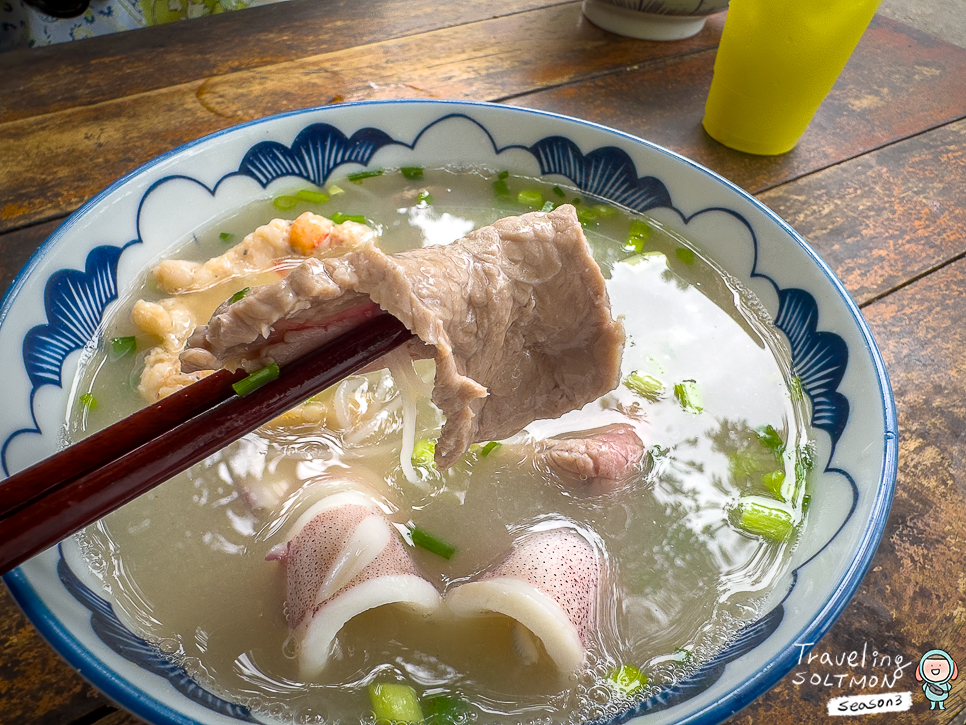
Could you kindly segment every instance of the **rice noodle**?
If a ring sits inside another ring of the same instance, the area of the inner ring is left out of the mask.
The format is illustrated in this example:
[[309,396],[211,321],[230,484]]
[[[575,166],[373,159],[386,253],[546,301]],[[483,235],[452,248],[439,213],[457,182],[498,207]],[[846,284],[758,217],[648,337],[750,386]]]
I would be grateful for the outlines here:
[[393,413],[399,410],[403,403],[398,399],[392,401],[386,406],[381,409],[374,415],[360,429],[346,433],[343,437],[345,443],[352,445],[356,445],[360,444],[374,434],[377,430],[388,418]]
[[415,441],[417,411],[416,404],[420,397],[428,397],[432,392],[430,385],[428,393],[426,384],[416,372],[413,360],[405,348],[400,348],[385,356],[385,361],[397,385],[402,403],[403,417],[402,445],[400,452],[400,467],[409,482],[425,489],[425,484],[417,473],[412,463]]

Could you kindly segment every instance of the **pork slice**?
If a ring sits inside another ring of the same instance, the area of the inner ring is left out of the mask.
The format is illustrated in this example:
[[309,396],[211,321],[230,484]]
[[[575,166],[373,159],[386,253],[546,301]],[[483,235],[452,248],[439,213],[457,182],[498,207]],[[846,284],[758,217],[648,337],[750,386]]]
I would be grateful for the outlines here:
[[564,479],[577,480],[594,490],[614,490],[622,483],[630,479],[638,470],[645,453],[644,445],[632,426],[624,423],[617,423],[600,428],[573,434],[545,439],[538,444],[535,453],[537,463],[549,469]]
[[621,324],[612,319],[605,283],[571,205],[564,205],[551,212],[534,212],[501,220],[474,231],[450,245],[434,246],[387,255],[370,242],[361,244],[340,257],[307,261],[282,281],[259,288],[232,305],[223,305],[205,328],[199,328],[190,340],[183,361],[198,355],[214,366],[260,366],[276,361],[272,337],[289,328],[307,329],[371,302],[398,318],[418,337],[437,362],[433,401],[447,417],[436,446],[436,465],[443,470],[458,460],[472,443],[508,438],[536,419],[555,418],[590,402],[617,386],[624,336]]

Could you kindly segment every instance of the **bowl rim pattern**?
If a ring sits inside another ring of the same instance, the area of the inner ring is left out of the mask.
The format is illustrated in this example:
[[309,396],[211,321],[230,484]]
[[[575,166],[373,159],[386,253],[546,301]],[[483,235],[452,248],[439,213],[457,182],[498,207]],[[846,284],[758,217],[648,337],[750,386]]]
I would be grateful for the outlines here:
[[[782,299],[779,315],[787,314],[793,352],[799,336],[807,348],[805,354],[814,357],[816,340],[826,333],[816,328],[817,304],[810,293],[792,288],[784,289],[758,268],[758,241],[752,224],[736,210],[708,206],[689,215],[675,207],[670,196],[662,197],[660,179],[638,176],[633,160],[599,154],[604,145],[584,153],[567,136],[547,136],[530,148],[519,144],[499,147],[484,122],[473,116],[476,109],[490,109],[548,119],[551,125],[585,127],[609,138],[647,147],[650,153],[663,154],[713,179],[756,209],[810,258],[850,315],[881,394],[881,413],[885,432],[881,472],[871,507],[871,518],[848,569],[812,619],[800,630],[794,641],[814,643],[831,627],[851,598],[867,570],[884,528],[896,482],[898,448],[895,404],[885,368],[866,321],[840,282],[800,235],[773,212],[731,182],[683,156],[632,135],[599,124],[543,111],[479,102],[404,99],[383,101],[366,101],[289,112],[227,128],[173,149],[123,176],[77,210],[45,241],[17,276],[0,304],[0,327],[35,268],[80,219],[129,182],[158,165],[231,134],[292,118],[325,116],[327,108],[394,107],[405,104],[438,108],[439,112],[410,143],[396,140],[384,132],[385,138],[367,138],[353,145],[346,135],[345,155],[329,171],[345,163],[367,163],[382,142],[414,147],[426,130],[451,118],[468,119],[483,129],[497,153],[512,147],[530,152],[540,163],[542,173],[562,173],[583,190],[594,195],[593,179],[585,185],[565,172],[582,169],[594,179],[613,179],[600,172],[610,162],[611,168],[630,162],[637,182],[651,178],[657,181],[629,190],[650,200],[641,203],[669,207],[685,222],[708,210],[731,212],[749,228],[755,247],[751,276],[768,280]],[[109,697],[140,716],[164,723],[193,723],[193,719],[139,689],[95,657],[80,643],[65,624],[52,615],[23,572],[18,569],[4,577],[11,592],[44,637],[83,675]],[[692,677],[665,690],[612,722],[620,722],[689,700],[717,681],[727,664],[766,641],[782,621],[785,601],[794,593],[799,572],[839,535],[837,531],[821,549],[795,567],[790,586],[780,604],[747,628],[723,654],[702,666]],[[686,715],[680,722],[719,722],[761,695],[791,669],[800,651],[789,646],[725,697]],[[243,172],[265,186],[279,176],[294,173],[312,182],[320,178],[306,167],[296,168],[300,154],[293,154],[287,163],[279,147],[294,149],[299,137],[288,147],[275,141],[253,142],[236,172],[225,173],[209,191],[213,193],[226,178]],[[827,430],[833,445],[825,471],[842,475],[852,488],[854,513],[860,491],[850,472],[830,466],[836,443],[847,425],[848,403],[836,413],[837,382],[830,386],[831,397],[811,384],[807,391],[831,399]],[[70,568],[61,555],[56,566],[59,580],[81,602],[87,587],[72,585]],[[259,179],[257,161],[273,157],[281,160],[278,168]],[[87,590],[91,597],[84,603],[90,610],[105,612],[96,595]],[[0,459],[6,472],[6,449],[19,430],[4,439]],[[247,720],[245,711],[224,709],[226,717]],[[164,176],[143,193],[138,210],[152,190],[172,176]],[[303,132],[326,123],[318,121],[303,126]],[[214,713],[221,705],[203,704]],[[847,363],[842,359],[839,381]],[[851,519],[851,511],[838,531]],[[612,194],[597,194],[615,200]]]

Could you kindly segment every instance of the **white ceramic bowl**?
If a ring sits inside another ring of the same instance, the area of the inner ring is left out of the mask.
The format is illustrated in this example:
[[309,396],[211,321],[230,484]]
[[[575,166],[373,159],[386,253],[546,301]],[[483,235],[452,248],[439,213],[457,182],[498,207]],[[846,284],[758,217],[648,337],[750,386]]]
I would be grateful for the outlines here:
[[[884,527],[895,483],[897,454],[895,407],[882,361],[864,320],[843,288],[803,239],[760,203],[717,175],[678,155],[618,131],[562,116],[497,105],[438,101],[393,101],[339,105],[264,119],[214,134],[164,155],[115,183],[71,216],[34,255],[9,290],[0,309],[0,367],[4,372],[0,428],[0,461],[7,476],[57,449],[80,350],[95,337],[102,313],[144,267],[189,231],[289,182],[292,175],[320,184],[330,175],[371,167],[477,165],[568,182],[587,192],[648,213],[689,238],[757,294],[790,340],[795,369],[812,401],[819,455],[809,521],[789,568],[766,603],[765,615],[686,681],[665,690],[617,720],[644,723],[719,722],[756,698],[790,670],[806,645],[817,642],[846,605],[868,567]],[[220,724],[252,720],[251,713],[208,692],[153,647],[124,628],[113,613],[110,599],[86,572],[69,541],[34,558],[4,578],[17,600],[46,639],[105,695],[149,722]]]
[[583,14],[596,25],[615,34],[646,40],[669,41],[680,40],[695,35],[704,27],[707,16],[724,10],[728,5],[728,0],[583,0]]

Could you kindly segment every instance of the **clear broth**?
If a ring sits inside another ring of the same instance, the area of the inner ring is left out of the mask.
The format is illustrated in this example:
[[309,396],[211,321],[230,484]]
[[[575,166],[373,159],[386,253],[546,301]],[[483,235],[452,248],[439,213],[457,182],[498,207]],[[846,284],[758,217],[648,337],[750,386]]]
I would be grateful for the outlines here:
[[[539,421],[485,457],[478,447],[445,474],[422,467],[420,486],[409,483],[399,469],[401,414],[388,408],[368,438],[323,425],[265,426],[84,531],[80,539],[86,558],[116,602],[115,611],[138,633],[158,643],[210,690],[251,707],[258,716],[290,722],[359,722],[373,719],[366,687],[371,682],[406,681],[422,695],[454,694],[469,704],[467,719],[499,723],[579,722],[621,712],[630,704],[606,679],[615,668],[630,663],[650,678],[640,698],[693,670],[758,614],[758,603],[784,570],[796,536],[777,542],[744,531],[733,522],[736,500],[749,495],[775,500],[761,476],[774,468],[786,472],[782,505],[801,527],[804,523],[808,406],[795,385],[787,343],[752,294],[686,241],[645,217],[602,205],[576,190],[510,177],[510,197],[494,194],[496,174],[436,169],[413,181],[394,171],[356,183],[337,181],[344,192],[321,204],[302,202],[282,213],[268,198],[184,240],[174,257],[201,260],[220,254],[258,225],[276,217],[294,218],[303,212],[365,214],[377,229],[385,252],[454,240],[475,227],[528,210],[515,199],[519,190],[537,190],[550,202],[579,199],[588,238],[608,283],[614,316],[622,317],[627,335],[621,378],[635,371],[664,380],[667,390],[658,400],[648,400],[624,385],[582,409],[552,421]],[[598,637],[585,672],[563,683],[546,660],[525,668],[513,655],[511,623],[498,617],[453,622],[427,621],[388,606],[364,612],[339,632],[337,655],[319,682],[300,682],[284,613],[284,572],[264,557],[300,512],[323,492],[341,490],[347,480],[363,482],[383,498],[400,528],[412,521],[459,547],[450,562],[418,548],[412,553],[427,578],[442,591],[496,564],[522,534],[538,526],[566,525],[578,529],[601,550],[607,564]],[[98,405],[74,404],[69,414],[69,436],[79,438],[145,405],[136,388],[145,349],[154,342],[134,328],[127,315],[135,299],[164,297],[146,274],[142,285],[106,319],[101,343],[86,356],[74,394],[90,393]],[[524,453],[528,440],[629,421],[650,451],[639,478],[616,494],[582,496],[534,466]],[[386,372],[347,380],[360,422],[390,405],[396,390]],[[703,397],[703,411],[686,410],[670,391],[673,383],[696,380]],[[419,438],[435,438],[442,420],[437,410],[425,399],[419,404]],[[111,337],[138,334],[139,355],[114,362],[108,352]],[[236,278],[200,295],[198,304],[210,308],[250,282]],[[787,444],[779,457],[761,444],[755,428],[771,424]],[[280,498],[275,504],[253,512],[239,493],[246,488]],[[642,256],[628,247],[628,233],[643,221],[650,228]]]

